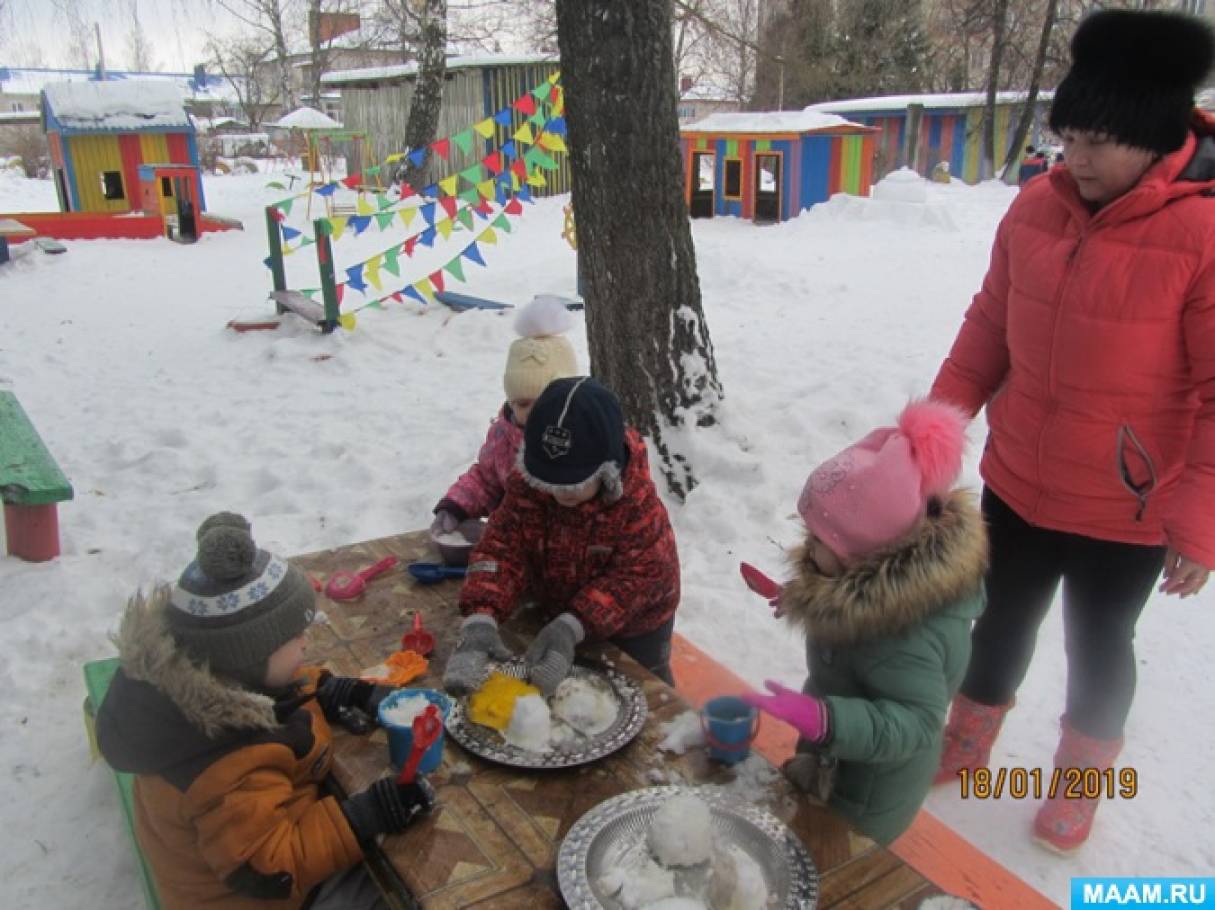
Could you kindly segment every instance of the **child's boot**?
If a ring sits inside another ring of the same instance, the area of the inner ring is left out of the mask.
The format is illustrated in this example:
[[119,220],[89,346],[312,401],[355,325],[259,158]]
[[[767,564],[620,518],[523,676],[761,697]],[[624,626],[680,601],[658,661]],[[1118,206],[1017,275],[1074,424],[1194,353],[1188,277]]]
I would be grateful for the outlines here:
[[[1075,793],[1075,788],[1085,789],[1085,771],[1092,768],[1101,773],[1111,768],[1123,745],[1123,739],[1103,740],[1090,737],[1071,728],[1064,717],[1061,726],[1061,737],[1054,759],[1054,767],[1063,771],[1053,796],[1041,806],[1035,818],[1033,832],[1035,842],[1053,852],[1068,854],[1082,845],[1089,836],[1100,799]],[[1072,794],[1068,796],[1069,782],[1072,786]],[[1099,781],[1104,782],[1104,774]]]
[[988,766],[992,747],[1007,713],[1013,707],[1013,702],[1003,705],[983,705],[959,693],[953,700],[949,719],[944,734],[944,743],[939,769],[934,780],[934,785],[954,781],[962,769],[972,770]]

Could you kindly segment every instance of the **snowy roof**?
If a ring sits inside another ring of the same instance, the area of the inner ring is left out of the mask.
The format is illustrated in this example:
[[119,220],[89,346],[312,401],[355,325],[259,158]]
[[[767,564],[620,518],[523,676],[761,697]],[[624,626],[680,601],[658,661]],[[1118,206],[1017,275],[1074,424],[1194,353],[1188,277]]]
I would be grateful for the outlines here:
[[680,93],[680,100],[689,101],[706,101],[735,102],[736,98],[727,90],[711,84],[695,84],[686,90]]
[[837,129],[842,127],[865,128],[836,115],[806,110],[801,111],[745,112],[724,112],[714,113],[700,120],[682,127],[680,132],[747,133],[801,133],[820,130]]
[[[854,113],[902,110],[912,104],[919,104],[928,109],[951,109],[983,106],[986,102],[986,92],[968,92],[909,95],[897,95],[830,101],[810,105],[804,109],[810,111],[841,113]],[[997,92],[997,104],[1023,103],[1026,99],[1028,92]],[[1048,101],[1054,97],[1052,89],[1038,92],[1039,101]]]
[[40,116],[37,110],[32,111],[0,111],[0,124],[7,123],[14,123],[18,124],[27,123],[40,123]]
[[[106,70],[105,82],[118,82],[131,80],[161,82],[175,85],[187,99],[198,101],[219,101],[238,103],[237,95],[227,78],[214,74],[204,74],[202,80],[197,80],[193,73],[145,72]],[[47,84],[61,82],[97,82],[97,70],[73,69],[26,68],[0,66],[0,98],[5,94],[19,94],[38,95]]]
[[275,123],[266,125],[287,129],[314,130],[327,130],[340,129],[342,124],[325,114],[313,108],[305,106],[297,109],[281,118]]
[[[330,72],[322,77],[322,84],[328,85],[372,81],[383,81],[416,75],[418,66],[416,62],[405,64]],[[486,68],[498,66],[521,65],[551,63],[555,65],[559,62],[554,55],[531,54],[529,55],[472,55],[448,57],[445,67],[449,70],[468,68]]]
[[172,128],[193,129],[184,108],[182,95],[177,87],[169,83],[137,80],[122,81],[50,83],[43,88],[49,122],[52,118],[66,131],[105,132],[123,130],[162,130]]

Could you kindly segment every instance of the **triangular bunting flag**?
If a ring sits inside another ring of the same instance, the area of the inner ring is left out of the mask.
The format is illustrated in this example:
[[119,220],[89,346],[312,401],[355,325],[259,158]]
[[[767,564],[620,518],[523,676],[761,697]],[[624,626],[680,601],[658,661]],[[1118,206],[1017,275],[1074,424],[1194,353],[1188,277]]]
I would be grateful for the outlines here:
[[346,187],[353,189],[361,184],[362,178],[360,173],[356,173],[350,175],[339,182]]
[[416,190],[406,181],[402,180],[399,184],[399,193],[398,200],[408,198],[408,197],[416,194]]
[[496,234],[492,227],[487,227],[477,238],[478,242],[491,245],[496,244],[497,240]]
[[396,219],[396,212],[381,212],[374,216],[381,231],[386,230],[391,226]]
[[436,229],[432,226],[424,230],[419,236],[419,241],[425,246],[430,247],[434,244],[436,233]]
[[363,279],[363,272],[365,263],[361,263],[345,270],[348,279],[347,284],[354,290],[360,292],[364,292],[367,286]]
[[431,144],[431,149],[439,156],[445,160],[448,159],[450,152],[450,143],[448,139],[444,138],[436,141]]
[[510,215],[518,215],[522,213],[522,205],[518,198],[513,198],[508,201],[504,207],[504,212]]
[[416,149],[407,154],[411,164],[416,168],[421,168],[426,158],[427,151],[425,147]]
[[532,194],[530,190],[527,186],[522,186],[518,194],[517,198],[524,202],[533,202]]
[[322,196],[330,196],[337,191],[337,184],[332,182],[316,188],[315,187],[314,192]]
[[396,302],[403,302],[403,300],[401,292],[395,292],[388,296]]
[[517,149],[515,143],[512,141],[508,141],[501,147],[501,153],[513,161],[517,156]]
[[561,136],[550,132],[546,132],[539,138],[539,145],[546,150],[553,152],[567,152],[568,150]]
[[395,276],[399,276],[400,268],[399,261],[400,247],[392,247],[383,254],[383,266],[384,270]]
[[451,141],[466,155],[470,153],[472,148],[473,136],[471,128],[462,131],[452,136]]
[[379,277],[381,258],[379,255],[369,260],[364,273],[367,281],[378,291],[382,290]]
[[512,111],[508,108],[499,111],[494,115],[493,120],[498,124],[505,127],[510,127],[512,124]]
[[525,94],[516,99],[511,107],[526,115],[530,115],[536,112],[536,98],[530,94]]
[[410,224],[416,215],[418,210],[417,208],[405,208],[397,211],[396,213],[400,218],[404,227],[408,228]]
[[406,239],[403,244],[403,250],[407,256],[412,256],[415,247],[417,243],[418,237],[415,235]]
[[538,131],[544,128],[547,118],[543,111],[538,111],[528,118],[528,123],[532,124]]
[[493,196],[495,183],[491,179],[478,184],[476,188],[480,196],[488,198]]
[[483,267],[487,266],[475,242],[463,250],[463,255],[468,259]]
[[437,204],[433,202],[425,204],[421,208],[422,214],[427,224],[432,225],[434,224],[437,206]]
[[378,176],[381,171],[381,165],[376,165],[364,168],[364,175]]
[[490,139],[493,135],[494,131],[494,122],[493,118],[487,118],[473,125],[473,129],[481,136],[486,139]]
[[484,158],[482,163],[487,168],[491,175],[496,175],[502,172],[504,166],[502,152],[496,151]]
[[334,241],[339,240],[347,227],[348,219],[345,217],[337,217],[329,219],[331,227],[331,236]]
[[279,208],[272,205],[269,209],[271,217],[276,221],[280,223],[284,221],[286,216],[284,212]]
[[376,193],[377,208],[382,211],[391,207],[394,203],[394,201],[386,192]]
[[439,203],[449,218],[455,215],[457,207],[457,203],[456,199],[449,195],[440,199]]
[[405,157],[405,153],[401,152],[396,152],[388,155],[385,159],[385,164],[390,164],[395,163],[401,160]]
[[445,270],[460,282],[466,282],[459,255],[456,258],[447,263],[444,267]]
[[555,117],[548,120],[545,129],[547,133],[551,134],[564,136],[567,132],[565,121],[563,117]]
[[436,223],[436,229],[443,239],[449,239],[451,234],[453,231],[453,222],[449,219],[444,219]]
[[526,178],[527,174],[527,167],[526,162],[522,159],[516,159],[512,164],[510,169],[513,176],[517,177],[521,180]]
[[300,242],[299,248],[302,248],[311,244],[315,242],[313,238],[305,236],[305,238]]
[[514,132],[513,137],[515,141],[527,144],[531,144],[534,140],[532,129],[530,124],[524,123]]
[[304,289],[301,292],[311,300],[314,300],[316,296],[320,291],[320,289],[312,288]]
[[344,297],[345,289],[345,284],[339,284],[336,288],[336,296],[338,304],[340,305]]
[[481,194],[477,188],[473,187],[462,192],[458,195],[460,200],[474,206],[479,204],[482,198]]
[[294,197],[292,197],[281,201],[283,202],[278,203],[278,208],[280,209],[284,216],[289,215],[293,205]]
[[435,198],[438,194],[438,188],[437,184],[431,184],[425,187],[420,191],[420,195],[429,198]]
[[444,279],[442,269],[434,271],[428,276],[430,281],[437,292],[443,292],[445,289]]
[[354,216],[349,218],[349,224],[354,229],[356,236],[361,234],[370,226],[371,220],[370,216],[361,216]]
[[489,215],[493,213],[493,209],[488,199],[484,199],[481,204],[473,210],[483,219],[488,218]]
[[429,280],[424,278],[413,285],[413,287],[419,290],[425,297],[428,302],[434,302],[434,289]]
[[470,167],[460,172],[459,176],[469,183],[474,185],[480,182],[482,178],[481,166],[478,164]]
[[532,95],[539,101],[543,101],[547,100],[552,89],[552,85],[550,82],[546,81],[531,91]]
[[473,209],[465,208],[460,211],[457,216],[457,220],[466,228],[471,230],[473,223]]
[[365,216],[374,214],[376,210],[367,200],[363,194],[359,194],[356,204],[356,210],[360,216]]
[[415,300],[422,305],[427,305],[427,300],[416,290],[414,286],[408,286],[403,289],[401,293]]
[[507,233],[511,233],[511,227],[509,221],[504,214],[500,214],[491,222],[491,226],[499,229]]
[[281,229],[283,239],[289,241],[297,237],[301,236],[301,231],[284,225]]
[[285,246],[280,249],[284,257],[292,255],[299,247],[287,247]]
[[450,196],[455,194],[457,190],[458,180],[458,175],[453,175],[438,182],[438,185],[442,192]]
[[538,171],[529,175],[527,179],[527,184],[534,186],[541,187],[545,186],[546,182],[543,176]]

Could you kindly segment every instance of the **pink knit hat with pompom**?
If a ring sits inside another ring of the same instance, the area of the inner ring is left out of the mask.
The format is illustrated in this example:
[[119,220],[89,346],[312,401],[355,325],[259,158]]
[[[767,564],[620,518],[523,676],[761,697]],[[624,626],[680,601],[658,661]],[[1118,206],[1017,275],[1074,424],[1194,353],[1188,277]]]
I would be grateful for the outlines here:
[[926,400],[910,403],[901,413],[896,427],[882,427],[817,467],[807,480],[798,501],[798,511],[810,531],[845,562],[864,556],[906,536],[926,513],[928,499],[948,493],[960,473],[967,418],[959,409],[938,402]]

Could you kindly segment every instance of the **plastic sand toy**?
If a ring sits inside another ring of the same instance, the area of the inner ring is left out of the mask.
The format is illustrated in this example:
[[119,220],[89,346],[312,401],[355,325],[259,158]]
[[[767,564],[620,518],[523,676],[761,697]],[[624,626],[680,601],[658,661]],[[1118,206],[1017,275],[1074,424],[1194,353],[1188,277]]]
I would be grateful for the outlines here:
[[515,702],[519,697],[540,694],[540,690],[520,679],[497,672],[492,672],[483,686],[468,698],[468,717],[474,722],[501,731],[508,727],[514,710]]

